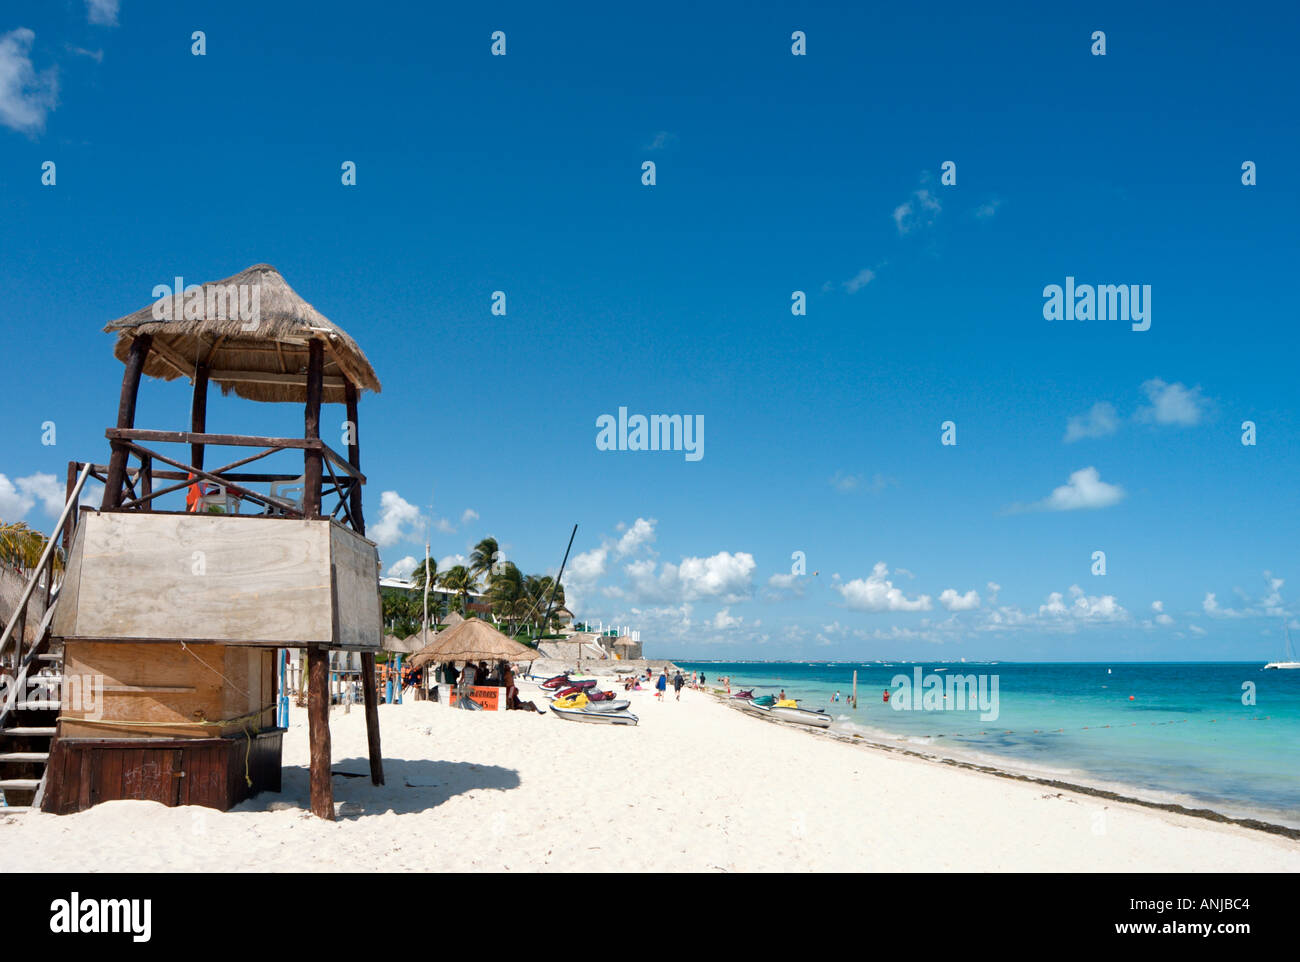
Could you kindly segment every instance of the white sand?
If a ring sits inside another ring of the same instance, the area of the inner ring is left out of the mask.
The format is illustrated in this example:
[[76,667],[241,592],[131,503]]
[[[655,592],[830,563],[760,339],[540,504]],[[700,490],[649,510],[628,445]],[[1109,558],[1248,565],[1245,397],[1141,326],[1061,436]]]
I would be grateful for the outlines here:
[[[388,785],[375,789],[367,778],[334,777],[337,822],[316,820],[308,812],[306,712],[296,709],[285,741],[283,794],[263,794],[229,813],[136,802],[110,802],[73,816],[0,815],[0,871],[322,870],[331,871],[525,870],[684,871],[836,870],[1300,871],[1300,843],[1251,830],[1080,795],[843,743],[756,720],[688,689],[680,702],[655,703],[651,691],[630,694],[640,727],[583,725],[527,713],[461,712],[426,701],[379,707]],[[333,709],[334,771],[367,772],[363,711]]]

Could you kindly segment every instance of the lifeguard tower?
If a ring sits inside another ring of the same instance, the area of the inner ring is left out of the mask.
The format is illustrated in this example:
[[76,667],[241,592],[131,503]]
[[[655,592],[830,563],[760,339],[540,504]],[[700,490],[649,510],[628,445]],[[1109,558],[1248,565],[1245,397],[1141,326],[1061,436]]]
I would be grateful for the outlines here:
[[[356,342],[297,295],[274,268],[262,263],[227,279],[188,289],[107,325],[117,336],[115,354],[125,365],[116,424],[106,432],[112,452],[107,465],[71,463],[62,529],[67,562],[47,634],[27,658],[62,650],[63,697],[36,803],[46,812],[73,813],[101,801],[129,798],[227,809],[253,793],[280,788],[282,728],[277,727],[277,650],[304,647],[308,660],[311,809],[318,817],[334,818],[330,765],[328,652],[341,649],[361,652],[372,781],[383,784],[373,658],[382,644],[378,549],[364,537],[357,409],[360,392],[381,390],[378,378]],[[205,433],[210,384],[248,400],[304,405],[302,438]],[[186,377],[194,383],[189,431],[137,429],[135,415],[139,384],[143,375],[170,381]],[[321,410],[324,403],[345,404],[344,457],[321,439]],[[290,451],[292,473],[251,473],[249,464]],[[77,505],[87,476],[105,482],[98,511]],[[210,449],[239,449],[227,464],[206,468]],[[77,697],[100,687],[98,699]]]

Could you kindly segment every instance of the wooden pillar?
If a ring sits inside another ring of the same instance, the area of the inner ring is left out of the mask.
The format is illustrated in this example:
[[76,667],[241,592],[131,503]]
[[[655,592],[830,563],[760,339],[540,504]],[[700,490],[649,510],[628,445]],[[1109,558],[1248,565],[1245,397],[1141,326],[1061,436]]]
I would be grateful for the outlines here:
[[316,816],[329,820],[334,820],[331,767],[331,743],[329,727],[330,700],[329,657],[327,649],[311,646],[308,650],[308,709],[310,756],[310,787],[311,809]]
[[[117,428],[133,429],[138,391],[145,361],[151,346],[152,334],[140,334],[133,339],[126,363],[120,395]],[[121,503],[123,486],[129,452],[124,443],[115,440],[111,444],[112,451],[101,509],[114,509]]]
[[[201,434],[206,432],[206,410],[209,376],[209,367],[205,364],[199,364],[196,370],[193,392],[191,426],[192,433]],[[191,449],[191,465],[200,469],[204,467],[205,444],[192,444]]]
[[[345,383],[346,416],[351,428],[349,435],[348,454],[349,462],[354,469],[360,470],[359,447],[358,388],[349,380]],[[350,514],[357,532],[364,535],[365,527],[363,513],[361,485],[354,479],[351,489],[349,507]]]
[[[309,346],[309,362],[307,376],[307,388],[304,437],[308,440],[320,440],[320,415],[323,380],[323,341],[312,339]],[[308,448],[305,452],[304,514],[308,519],[320,519],[321,513],[322,452]]]
[[[73,508],[67,523],[62,531],[62,541],[65,561],[70,557],[74,530],[79,520],[79,504]],[[65,502],[71,498],[78,478],[80,467],[76,462],[68,462],[67,477],[65,492]]]
[[377,709],[377,697],[375,671],[375,654],[371,652],[363,652],[361,656],[362,676],[371,778],[374,785],[384,785],[384,779]]

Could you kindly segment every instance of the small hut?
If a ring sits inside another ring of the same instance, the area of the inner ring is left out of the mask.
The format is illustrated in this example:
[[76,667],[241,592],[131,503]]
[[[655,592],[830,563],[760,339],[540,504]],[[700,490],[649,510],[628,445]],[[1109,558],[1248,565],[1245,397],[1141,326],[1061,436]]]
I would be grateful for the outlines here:
[[[492,665],[502,661],[515,663],[532,662],[541,656],[536,650],[515,641],[480,619],[470,618],[440,633],[414,655],[411,661],[412,667],[421,668],[431,664],[486,662]],[[467,696],[489,710],[500,710],[506,707],[504,690],[497,686],[477,684],[468,690]]]
[[[223,280],[177,291],[105,327],[116,336],[115,355],[125,366],[115,426],[107,429],[111,460],[89,470],[106,485],[99,511],[83,511],[65,533],[68,561],[51,633],[65,648],[65,695],[53,741],[42,808],[67,813],[107,799],[135,798],[224,809],[261,790],[279,790],[282,729],[276,727],[277,649],[306,648],[308,668],[312,811],[333,819],[330,764],[328,663],[331,649],[360,652],[363,674],[371,680],[382,637],[377,548],[364,535],[357,407],[361,392],[381,390],[374,371],[355,341],[299,296],[273,267],[262,263]],[[206,420],[209,383],[251,401],[302,404],[305,425],[301,439],[207,433]],[[138,429],[134,422],[139,384],[145,375],[169,381],[185,378],[193,383],[188,431]],[[335,452],[320,436],[322,403],[346,405],[345,455]],[[364,687],[372,780],[383,783],[374,684]],[[301,461],[287,473],[249,473],[250,463],[284,453]],[[103,681],[101,705],[70,705],[66,690]],[[204,466],[209,448],[237,448],[240,455],[215,469]]]

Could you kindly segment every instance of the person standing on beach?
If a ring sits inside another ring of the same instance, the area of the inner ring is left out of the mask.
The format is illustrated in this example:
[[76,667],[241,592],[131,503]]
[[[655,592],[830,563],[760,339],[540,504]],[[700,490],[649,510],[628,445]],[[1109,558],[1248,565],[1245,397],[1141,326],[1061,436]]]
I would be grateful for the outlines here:
[[656,693],[655,697],[661,702],[665,693],[667,685],[667,678],[665,672],[661,672],[655,684],[656,689]]
[[685,682],[680,670],[675,675],[673,681],[673,685],[676,695],[676,700],[680,702],[680,693]]

